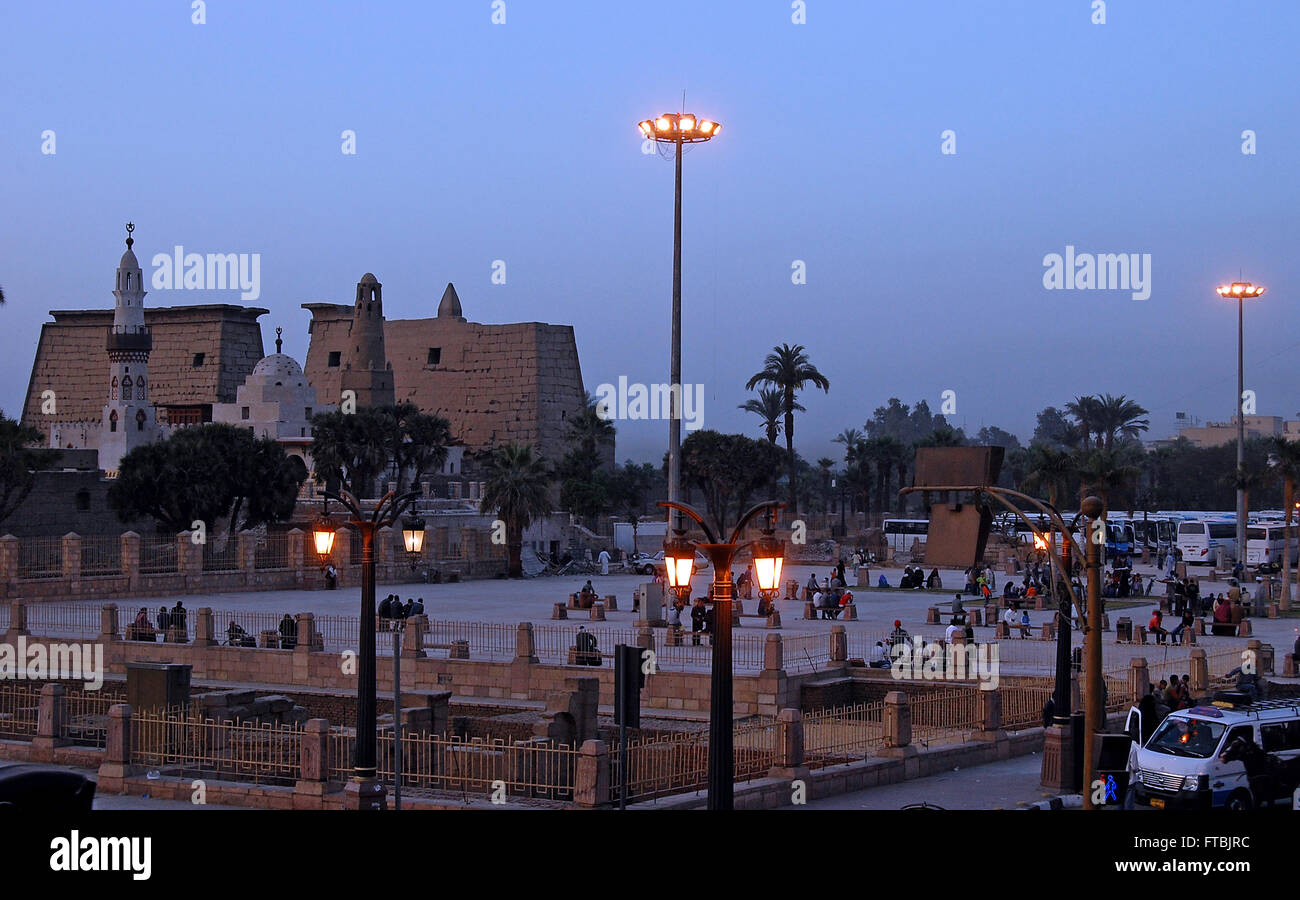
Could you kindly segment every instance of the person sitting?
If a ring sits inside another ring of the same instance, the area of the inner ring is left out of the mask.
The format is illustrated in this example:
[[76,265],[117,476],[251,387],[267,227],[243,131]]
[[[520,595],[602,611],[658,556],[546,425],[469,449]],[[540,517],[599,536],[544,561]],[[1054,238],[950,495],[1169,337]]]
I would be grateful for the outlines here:
[[880,588],[889,588],[890,585],[885,575],[883,573],[879,576],[877,586]]
[[1002,615],[1002,621],[1007,627],[1007,633],[1009,637],[1012,630],[1018,628],[1020,619],[1016,609],[1011,606],[1007,606]]
[[958,593],[953,596],[952,609],[953,618],[963,624],[967,621],[963,603],[962,594]]
[[423,615],[425,610],[423,602],[423,598],[417,598],[412,605],[410,612],[408,613],[408,617],[414,615]]
[[1232,609],[1231,604],[1226,598],[1220,597],[1214,604],[1212,615],[1213,622],[1211,632],[1214,636],[1232,636],[1236,634],[1236,627],[1231,622],[1231,615]]
[[1017,597],[1016,589],[1013,583],[1008,580],[1004,585],[1004,589],[1003,598],[1007,600],[1012,599]]
[[1162,625],[1163,615],[1159,609],[1155,609],[1151,618],[1148,624],[1148,631],[1156,636],[1156,644],[1162,644],[1166,643],[1168,632]]
[[328,590],[335,590],[337,587],[337,571],[331,562],[324,567],[324,572],[326,584]]
[[945,642],[950,645],[954,643],[955,635],[960,632],[964,635],[964,630],[958,621],[954,616],[945,630]]
[[255,643],[250,635],[235,621],[231,620],[227,629],[227,645],[237,647],[254,647]]
[[853,595],[849,590],[845,589],[841,594],[839,604],[842,610],[853,603]]
[[1180,636],[1184,631],[1192,626],[1194,622],[1194,618],[1190,609],[1185,609],[1182,615],[1180,622],[1170,633],[1172,639],[1175,643],[1180,640]]
[[1226,673],[1226,677],[1236,677],[1235,688],[1248,696],[1249,701],[1253,702],[1259,699],[1259,674],[1245,672],[1242,666],[1237,666]]
[[384,631],[389,630],[389,622],[393,618],[392,605],[394,597],[390,594],[380,601],[377,608],[376,613],[379,620],[379,630]]
[[877,640],[872,651],[872,660],[869,665],[875,668],[890,668],[891,662],[889,651],[883,640]]
[[1023,596],[1027,599],[1036,598],[1039,592],[1036,584],[1031,582],[1028,585]]
[[153,641],[155,636],[155,632],[149,620],[148,612],[146,607],[141,607],[138,612],[133,624],[131,639],[145,641]]
[[942,582],[937,567],[932,569],[926,583],[926,587],[931,590],[942,590]]
[[601,665],[601,659],[598,649],[598,641],[594,634],[585,631],[585,626],[579,626],[579,632],[575,639],[575,661],[581,665]]
[[1031,626],[1031,622],[1028,609],[1027,608],[1021,611],[1021,617],[1019,626],[1022,638],[1028,638],[1030,633]]
[[758,616],[770,616],[775,610],[774,604],[771,598],[764,592],[760,592],[757,609]]

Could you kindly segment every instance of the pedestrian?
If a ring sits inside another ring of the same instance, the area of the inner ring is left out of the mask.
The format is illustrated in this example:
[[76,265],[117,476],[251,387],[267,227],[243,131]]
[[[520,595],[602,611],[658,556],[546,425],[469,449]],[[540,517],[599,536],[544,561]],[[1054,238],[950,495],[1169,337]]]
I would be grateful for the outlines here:
[[410,612],[409,615],[423,615],[425,611],[424,607],[423,598],[417,598],[414,603]]
[[609,569],[611,557],[607,549],[602,548],[598,557],[598,561],[601,567],[601,575],[605,576],[609,575]]
[[1169,633],[1162,625],[1163,617],[1163,613],[1158,608],[1153,610],[1153,614],[1148,624],[1148,631],[1156,636],[1156,644],[1165,644],[1168,637]]
[[601,660],[598,649],[598,641],[594,634],[585,631],[585,626],[579,626],[579,632],[575,639],[575,660],[578,664],[600,666]]
[[285,612],[279,624],[280,642],[280,649],[293,650],[296,646],[297,629],[296,624],[289,614]]
[[389,594],[378,605],[376,612],[379,620],[379,626],[380,630],[388,630],[388,622],[392,617],[392,607],[393,595]]
[[332,563],[326,565],[325,572],[326,585],[328,590],[335,590],[337,586],[337,571]]
[[693,645],[700,645],[700,633],[706,633],[708,628],[707,619],[707,611],[705,607],[703,597],[696,597],[691,610],[692,634],[692,639]]

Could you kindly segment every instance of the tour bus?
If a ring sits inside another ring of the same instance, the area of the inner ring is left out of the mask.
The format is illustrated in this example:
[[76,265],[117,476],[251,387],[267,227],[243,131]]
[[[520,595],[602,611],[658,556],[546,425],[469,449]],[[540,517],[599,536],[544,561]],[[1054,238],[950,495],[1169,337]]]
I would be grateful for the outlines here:
[[1291,793],[1278,796],[1256,796],[1254,792],[1269,780],[1260,778],[1253,788],[1242,760],[1222,761],[1219,756],[1239,737],[1248,737],[1255,745],[1283,761],[1300,755],[1300,699],[1247,702],[1244,694],[1218,694],[1213,704],[1170,713],[1144,743],[1140,738],[1151,725],[1143,722],[1136,706],[1130,710],[1127,730],[1137,743],[1130,758],[1135,803],[1155,808],[1190,809],[1224,808],[1243,811],[1284,798],[1290,803]]
[[[1249,566],[1258,566],[1262,564],[1274,564],[1280,566],[1283,561],[1282,557],[1285,538],[1285,528],[1283,523],[1271,522],[1263,522],[1256,524],[1248,524],[1246,531],[1247,547],[1245,564]],[[1290,549],[1290,562],[1294,566],[1300,557],[1300,538],[1297,534],[1297,530],[1293,525]]]
[[1108,520],[1106,528],[1106,552],[1108,557],[1118,554],[1128,554],[1132,552],[1135,545],[1134,529],[1131,525],[1124,523],[1120,520]]
[[1237,556],[1236,535],[1236,525],[1233,520],[1188,520],[1179,522],[1176,548],[1181,552],[1181,560],[1188,565],[1213,565],[1216,560],[1217,550],[1222,547],[1228,559],[1235,561]]
[[882,528],[887,545],[897,553],[910,551],[914,542],[919,542],[922,546],[926,543],[929,523],[927,519],[885,519],[882,523]]

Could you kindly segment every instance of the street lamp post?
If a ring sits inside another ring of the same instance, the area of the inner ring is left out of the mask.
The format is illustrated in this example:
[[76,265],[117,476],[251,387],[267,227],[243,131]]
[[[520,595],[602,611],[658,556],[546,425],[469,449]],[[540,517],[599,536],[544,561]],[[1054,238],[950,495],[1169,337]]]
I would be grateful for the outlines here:
[[[1244,414],[1243,409],[1244,393],[1243,339],[1244,299],[1257,298],[1265,292],[1265,288],[1248,282],[1234,282],[1228,285],[1221,285],[1215,289],[1221,298],[1235,298],[1238,304],[1237,383],[1236,417],[1237,421],[1237,478],[1241,479],[1244,469]],[[1246,494],[1244,486],[1239,481],[1236,494],[1236,525],[1237,561],[1244,566],[1246,542]]]
[[[673,147],[675,158],[674,232],[671,321],[669,446],[668,499],[670,503],[680,503],[681,383],[681,281],[682,161],[684,144],[707,142],[719,133],[721,125],[709,119],[697,119],[696,115],[685,113],[666,113],[653,120],[644,120],[637,124],[643,136],[663,147]],[[668,528],[674,527],[672,511],[668,513]]]
[[[347,787],[348,793],[355,793],[358,808],[379,810],[385,808],[384,789],[377,777],[376,692],[376,625],[374,537],[378,530],[396,521],[405,505],[420,495],[418,490],[398,495],[391,490],[381,498],[369,517],[364,514],[356,497],[346,491],[335,493],[326,490],[325,496],[341,503],[351,515],[350,523],[362,536],[361,597],[357,675],[357,715],[353,778]],[[326,515],[313,524],[313,540],[318,553],[325,559],[333,541],[333,527]]]
[[[711,810],[733,810],[734,780],[732,646],[732,592],[731,565],[737,552],[747,546],[752,546],[755,576],[761,594],[773,595],[779,584],[784,550],[783,543],[774,537],[773,515],[786,505],[775,500],[759,503],[743,514],[726,542],[719,542],[701,515],[689,506],[670,501],[658,505],[686,515],[697,523],[707,539],[707,543],[698,544],[684,539],[684,530],[678,529],[665,543],[665,562],[670,586],[681,595],[689,596],[691,574],[696,549],[706,553],[714,570],[712,597],[713,605],[710,716],[707,808]],[[737,543],[743,529],[760,511],[768,514],[762,538],[754,542]]]

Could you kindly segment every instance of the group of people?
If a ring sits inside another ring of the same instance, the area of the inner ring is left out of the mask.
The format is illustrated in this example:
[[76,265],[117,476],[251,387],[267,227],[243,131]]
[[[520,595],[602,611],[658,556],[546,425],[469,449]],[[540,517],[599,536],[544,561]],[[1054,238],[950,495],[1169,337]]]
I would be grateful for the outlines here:
[[811,574],[807,585],[808,595],[822,619],[837,618],[841,610],[853,602],[853,595],[847,588],[843,562],[839,562],[832,570],[824,584],[819,581],[815,572]]
[[166,634],[171,628],[179,629],[183,634],[186,630],[187,611],[179,599],[170,610],[165,606],[160,606],[156,618],[156,632],[146,607],[140,608],[133,622],[134,640],[154,640],[155,633],[161,633]]
[[397,620],[403,620],[424,613],[423,598],[409,599],[403,603],[398,595],[390,594],[379,603],[376,611],[379,619],[381,630],[388,630],[390,623]]
[[907,565],[900,579],[899,588],[905,590],[942,589],[942,582],[937,568],[933,568],[927,577],[922,567]]
[[[290,614],[284,613],[277,627],[279,635],[279,648],[293,650],[297,645],[297,623]],[[256,641],[236,620],[231,619],[226,630],[228,646],[241,647],[257,647]]]
[[1144,596],[1149,595],[1154,578],[1144,588],[1141,575],[1133,571],[1131,562],[1126,555],[1121,554],[1116,559],[1114,566],[1106,573],[1103,585],[1103,596],[1110,598],[1126,598],[1132,596]]
[[686,613],[686,601],[678,596],[669,607],[667,620],[670,628],[679,634],[684,630],[684,619],[689,618],[691,623],[692,641],[693,645],[699,645],[701,635],[713,633],[715,623],[715,607],[705,607],[705,597],[695,597],[689,613]]

